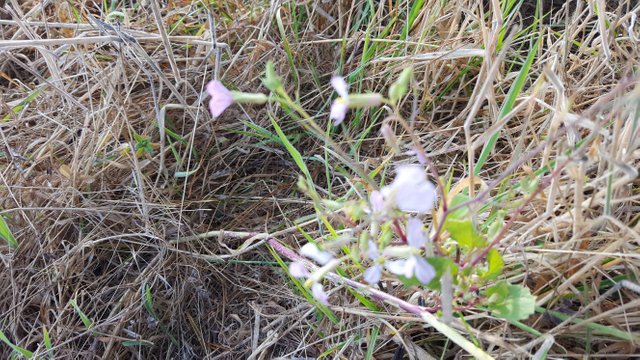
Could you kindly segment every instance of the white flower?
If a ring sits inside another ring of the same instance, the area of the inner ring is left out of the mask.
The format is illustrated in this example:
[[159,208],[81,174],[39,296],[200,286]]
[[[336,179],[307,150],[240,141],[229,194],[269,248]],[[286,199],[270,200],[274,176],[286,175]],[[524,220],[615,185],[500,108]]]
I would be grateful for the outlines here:
[[342,77],[334,76],[330,82],[335,91],[338,93],[339,97],[332,102],[330,113],[330,119],[334,121],[334,125],[340,124],[344,119],[349,108],[358,108],[376,106],[380,105],[384,98],[379,94],[372,93],[362,94],[356,94],[350,95],[348,91],[348,85]]
[[313,296],[321,303],[325,305],[329,305],[328,299],[328,295],[326,293],[323,289],[322,285],[319,283],[314,283],[311,288]]
[[427,242],[427,238],[423,230],[423,225],[421,221],[416,218],[412,217],[407,220],[406,230],[407,232],[407,241],[408,245],[416,249],[422,248]]
[[408,278],[416,277],[420,283],[425,284],[429,283],[436,275],[434,268],[423,258],[419,256],[413,255],[406,259],[391,261],[387,261],[385,265],[390,272],[398,275],[402,275]]
[[396,177],[392,183],[382,188],[381,191],[387,201],[389,201],[402,211],[422,213],[427,213],[434,207],[436,199],[436,190],[433,184],[427,180],[426,176],[422,167],[418,165],[404,165],[397,168],[396,173]]
[[300,250],[301,254],[314,260],[320,264],[324,265],[330,262],[334,257],[330,252],[320,250],[315,244],[311,243],[306,243]]

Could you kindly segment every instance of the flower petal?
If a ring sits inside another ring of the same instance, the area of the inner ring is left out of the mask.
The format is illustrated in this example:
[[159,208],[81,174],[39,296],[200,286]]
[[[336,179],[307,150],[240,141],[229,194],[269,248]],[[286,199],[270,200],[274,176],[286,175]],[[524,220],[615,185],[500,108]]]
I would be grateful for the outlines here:
[[334,89],[339,95],[341,97],[346,101],[348,98],[348,85],[344,79],[344,78],[338,76],[334,76],[331,80],[331,84]]
[[374,212],[378,213],[383,211],[385,206],[384,201],[384,195],[379,191],[373,191],[370,195],[370,199],[371,205],[373,212]]
[[402,259],[403,260],[393,260],[387,261],[385,262],[385,266],[389,272],[390,272],[397,275],[404,275],[406,266],[406,260]]
[[369,267],[364,273],[364,280],[368,283],[373,285],[379,282],[381,278],[382,272],[382,266],[380,265],[376,265]]
[[368,242],[368,246],[367,255],[369,259],[374,260],[378,259],[380,256],[377,245],[373,240],[369,240]]
[[348,105],[343,98],[339,98],[334,100],[331,107],[330,114],[330,118],[333,122],[334,126],[336,126],[342,122],[345,118],[348,110]]
[[325,305],[329,305],[328,299],[328,295],[326,293],[323,289],[322,285],[319,283],[314,283],[311,288],[313,296],[321,303]]
[[328,263],[333,259],[333,255],[329,252],[320,250],[316,244],[310,243],[306,243],[300,250],[301,254],[314,260],[320,264],[324,265]]
[[407,237],[408,245],[417,249],[419,249],[426,244],[427,238],[424,233],[423,228],[423,222],[416,218],[412,217],[407,220]]
[[415,274],[416,263],[416,259],[415,256],[410,256],[406,261],[403,275],[407,277],[408,278],[412,278]]
[[435,206],[436,194],[434,185],[427,181],[426,176],[422,167],[415,165],[405,165],[400,167],[396,171],[396,177],[390,185],[384,187],[381,191],[387,198],[391,198],[395,204],[400,210],[409,212],[427,213]]
[[415,260],[415,267],[414,272],[416,277],[422,284],[426,284],[430,282],[436,276],[435,270],[432,265],[427,262],[424,258],[416,256],[412,256]]
[[309,276],[310,275],[308,270],[307,269],[302,263],[298,262],[292,262],[289,266],[289,271],[292,276],[298,278],[304,278]]
[[209,104],[209,108],[212,115],[215,119],[223,113],[225,109],[229,107],[234,101],[230,91],[220,82],[215,80],[208,83],[206,87],[208,93],[211,97]]

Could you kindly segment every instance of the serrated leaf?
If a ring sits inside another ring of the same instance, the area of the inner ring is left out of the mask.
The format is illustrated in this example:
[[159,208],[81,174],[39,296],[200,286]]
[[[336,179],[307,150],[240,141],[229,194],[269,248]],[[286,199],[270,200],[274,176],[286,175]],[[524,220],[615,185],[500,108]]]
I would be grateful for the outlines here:
[[506,282],[500,282],[487,290],[487,294],[490,300],[489,307],[495,316],[511,321],[517,321],[526,319],[535,312],[535,296],[533,296],[528,288],[518,285],[507,284]]
[[446,223],[446,229],[454,240],[462,247],[466,249],[470,249],[479,248],[485,246],[486,242],[482,236],[480,236],[473,223],[470,219],[463,220],[451,219]]

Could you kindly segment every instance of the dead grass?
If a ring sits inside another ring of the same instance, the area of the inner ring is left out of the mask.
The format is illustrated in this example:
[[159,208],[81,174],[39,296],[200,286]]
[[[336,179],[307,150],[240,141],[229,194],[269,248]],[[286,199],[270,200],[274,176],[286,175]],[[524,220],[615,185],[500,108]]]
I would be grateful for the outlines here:
[[[212,1],[210,12],[198,1],[169,0],[153,11],[152,2],[113,1],[114,9],[126,14],[119,32],[97,26],[111,12],[96,1],[6,1],[0,12],[0,209],[20,247],[0,246],[0,329],[12,343],[46,358],[45,331],[49,332],[53,358],[302,358],[306,357],[361,358],[374,354],[374,358],[458,358],[458,350],[442,335],[401,311],[381,304],[382,313],[370,312],[341,287],[332,292],[332,309],[341,321],[335,325],[304,301],[264,245],[267,234],[294,246],[305,239],[294,225],[299,224],[313,238],[324,236],[309,200],[297,190],[298,169],[276,136],[268,115],[273,115],[295,146],[306,158],[319,192],[334,199],[364,184],[324,150],[325,141],[306,132],[279,107],[233,107],[214,122],[204,106],[203,87],[216,73],[228,86],[247,91],[265,91],[259,82],[267,59],[274,61],[289,90],[320,124],[326,124],[330,74],[348,74],[352,89],[383,92],[405,66],[414,65],[418,89],[403,106],[442,177],[452,176],[454,185],[469,177],[468,150],[478,156],[535,38],[543,39],[514,110],[502,125],[496,149],[478,176],[492,187],[486,202],[512,212],[523,196],[508,186],[532,175],[550,186],[523,209],[499,246],[507,262],[506,279],[527,285],[537,297],[541,311],[522,324],[509,324],[477,308],[464,312],[467,327],[459,330],[496,358],[526,358],[539,351],[548,333],[549,357],[628,357],[637,352],[640,317],[638,296],[640,221],[640,136],[638,78],[638,2],[628,0],[612,1],[595,11],[603,1],[572,1],[551,7],[553,14],[518,34],[520,19],[531,25],[530,1],[525,1],[522,14],[504,19],[492,11],[483,20],[481,11],[504,1],[427,0],[415,14],[410,8],[421,1],[306,1],[296,2]],[[360,165],[371,171],[392,157],[378,133],[382,112],[369,111],[354,116],[331,136]],[[494,30],[502,22],[510,28],[511,42],[503,52]],[[567,165],[550,175],[532,173],[554,163]],[[9,358],[13,349],[0,342],[0,357]],[[395,296],[412,295],[405,289],[388,287]],[[216,47],[208,24],[214,18]],[[158,23],[170,36],[159,36]],[[83,324],[80,311],[92,322]]]

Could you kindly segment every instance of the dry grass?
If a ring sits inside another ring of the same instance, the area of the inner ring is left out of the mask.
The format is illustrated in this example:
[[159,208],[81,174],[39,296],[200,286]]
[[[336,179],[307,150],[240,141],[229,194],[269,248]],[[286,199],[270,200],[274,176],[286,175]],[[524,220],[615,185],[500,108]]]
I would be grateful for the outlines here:
[[[119,32],[98,28],[109,12],[100,1],[0,1],[0,211],[20,246],[16,249],[0,244],[0,329],[12,343],[46,358],[48,331],[53,358],[242,358],[263,359],[279,357],[385,358],[455,358],[459,350],[442,335],[399,310],[380,304],[384,312],[372,313],[341,287],[332,292],[332,309],[340,321],[335,325],[304,301],[263,243],[268,235],[293,246],[305,241],[296,224],[314,238],[324,236],[309,200],[297,190],[298,169],[276,136],[268,116],[272,114],[304,157],[321,194],[336,199],[363,184],[324,148],[324,140],[306,132],[277,106],[232,108],[214,122],[207,112],[202,90],[214,75],[241,91],[265,91],[259,82],[266,60],[273,60],[290,93],[324,125],[332,93],[327,80],[336,72],[348,75],[353,89],[383,92],[403,68],[414,65],[418,88],[403,106],[441,176],[462,184],[469,176],[468,151],[477,157],[494,129],[501,129],[497,146],[478,176],[491,187],[484,202],[518,215],[499,247],[508,263],[504,278],[529,286],[542,310],[522,324],[510,324],[478,308],[463,312],[468,326],[459,330],[496,358],[526,358],[539,351],[548,333],[549,357],[627,357],[636,352],[640,330],[640,304],[638,297],[640,226],[640,119],[638,76],[640,27],[634,22],[640,13],[637,1],[577,1],[551,7],[552,1],[541,1],[553,15],[533,23],[530,0],[515,17],[503,18],[496,11],[482,12],[506,1],[433,0],[419,1],[211,1],[210,11],[199,1],[132,1],[104,2],[126,14]],[[359,164],[369,170],[404,159],[393,156],[378,133],[381,111],[368,111],[352,117],[331,136]],[[492,127],[536,38],[543,40],[508,119]],[[530,176],[549,186],[517,214],[512,212],[524,196],[511,186]],[[495,30],[502,24],[509,30],[502,47]],[[0,357],[9,358],[13,349],[1,342]],[[411,296],[409,290],[387,288],[398,297]],[[554,173],[532,173],[557,163]],[[563,321],[562,315],[573,315],[578,321]],[[413,4],[425,3],[411,17]],[[532,26],[518,34],[519,24]]]

